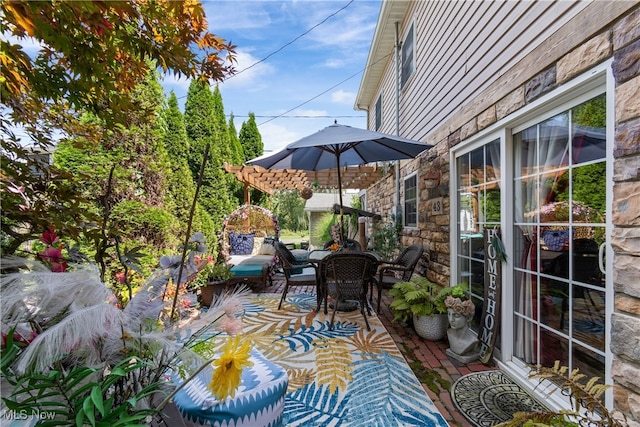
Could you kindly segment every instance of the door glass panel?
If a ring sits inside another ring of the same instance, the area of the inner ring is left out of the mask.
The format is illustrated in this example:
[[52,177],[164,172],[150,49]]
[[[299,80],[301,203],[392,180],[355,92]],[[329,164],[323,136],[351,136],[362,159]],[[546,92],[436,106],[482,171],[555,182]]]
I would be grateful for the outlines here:
[[501,215],[500,160],[500,140],[495,140],[460,156],[456,160],[456,169],[458,173],[458,186],[456,190],[457,197],[458,243],[456,250],[458,263],[458,277],[459,283],[465,283],[477,308],[477,312],[471,324],[472,329],[477,331],[483,306],[485,261],[484,246],[484,229],[500,226]]
[[605,274],[601,271],[598,259],[600,246],[605,242],[606,184],[606,119],[605,103],[602,95],[555,116],[514,135],[514,192],[513,203],[515,218],[513,233],[514,243],[514,311],[520,315],[515,317],[513,354],[527,363],[535,360],[546,366],[552,366],[556,360],[572,369],[589,361],[604,361],[606,321]]
[[573,285],[572,302],[571,306],[574,326],[573,333],[574,338],[580,341],[599,350],[604,351],[605,333],[605,292],[578,285]]

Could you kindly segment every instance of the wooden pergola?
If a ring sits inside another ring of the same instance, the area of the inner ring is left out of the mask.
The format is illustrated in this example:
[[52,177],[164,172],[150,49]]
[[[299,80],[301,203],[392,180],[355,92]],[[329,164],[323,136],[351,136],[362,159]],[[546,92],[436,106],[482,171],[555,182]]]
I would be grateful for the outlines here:
[[[245,203],[249,203],[249,187],[271,195],[277,190],[301,190],[306,187],[322,189],[337,188],[338,184],[337,168],[317,171],[310,171],[290,169],[266,169],[259,166],[246,165],[240,166],[233,166],[226,163],[222,166],[226,172],[234,174],[237,179],[244,184]],[[365,189],[377,182],[382,177],[382,168],[375,166],[359,166],[345,167],[341,168],[342,189]]]

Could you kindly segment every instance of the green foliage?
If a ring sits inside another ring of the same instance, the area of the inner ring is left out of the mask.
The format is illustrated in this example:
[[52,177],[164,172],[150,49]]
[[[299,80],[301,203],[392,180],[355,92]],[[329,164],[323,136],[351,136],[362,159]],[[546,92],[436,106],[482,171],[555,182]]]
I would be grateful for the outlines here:
[[[166,203],[166,207],[172,209],[180,224],[179,235],[185,235],[190,211],[195,195],[196,187],[194,178],[188,164],[190,143],[187,135],[183,116],[178,108],[177,99],[173,92],[169,98],[168,107],[164,114],[167,128],[164,141],[165,147],[171,160],[171,166],[172,172],[168,179],[168,198],[171,203]],[[192,224],[194,230],[202,232],[209,244],[209,249],[214,251],[217,239],[216,230],[212,218],[198,202]]]
[[319,220],[317,220],[312,231],[312,241],[324,243],[332,239],[331,232],[331,227],[339,221],[338,216],[332,212],[327,212],[321,216]]
[[606,187],[606,162],[601,162],[582,166],[573,169],[573,199],[582,202],[588,206],[597,210],[604,219],[606,212],[606,192],[601,190]]
[[170,213],[162,209],[150,207],[140,202],[129,200],[116,204],[111,213],[112,227],[120,232],[117,234],[123,238],[136,239],[153,245],[158,248],[164,248],[175,247],[179,242],[175,240],[178,233],[178,225],[174,216]]
[[447,296],[462,298],[466,297],[465,287],[459,285],[452,287],[443,287],[426,279],[425,277],[414,275],[409,281],[396,283],[389,291],[389,295],[394,298],[390,306],[394,313],[394,321],[400,320],[406,322],[413,316],[427,316],[446,313],[447,309],[444,302]]
[[[600,378],[594,377],[589,379],[577,369],[570,371],[568,367],[560,365],[560,361],[556,361],[553,367],[546,367],[538,365],[532,368],[529,377],[540,381],[547,380],[557,384],[564,395],[569,397],[572,406],[570,410],[527,413],[522,412],[516,413],[512,419],[497,426],[501,427],[533,426],[578,426],[585,425],[601,427],[623,427],[628,425],[622,413],[613,413],[608,410],[602,400],[603,394],[610,386],[599,382]],[[556,392],[555,388],[550,393]]]
[[177,98],[173,90],[169,96],[167,108],[163,112],[165,122],[166,130],[164,141],[165,148],[173,164],[180,163],[181,160],[188,161],[188,154],[190,150],[190,146],[185,127],[183,115],[179,109]]
[[421,360],[416,356],[414,351],[408,346],[406,342],[402,342],[402,352],[407,360],[410,367],[420,382],[421,383],[427,385],[430,390],[438,395],[443,390],[450,390],[451,386],[450,382],[443,378],[441,374],[436,370],[427,368]]
[[591,100],[590,100],[585,103],[575,107],[572,111],[573,121],[576,124],[588,127],[593,127],[606,128],[606,94],[603,94]]
[[401,224],[392,217],[391,221],[374,223],[372,232],[370,236],[369,249],[378,253],[385,260],[392,260],[399,252],[401,245],[400,232],[401,228]]
[[308,230],[308,220],[306,212],[304,210],[305,204],[305,200],[301,198],[298,190],[284,190],[280,191],[276,191],[272,197],[272,211],[277,218],[281,227],[298,232]]
[[229,136],[230,143],[232,154],[232,165],[240,165],[244,163],[245,156],[243,148],[240,142],[234,121],[234,116],[235,115],[231,114],[228,122]]
[[225,215],[231,212],[234,206],[238,204],[238,200],[233,196],[232,176],[224,171],[222,167],[223,162],[230,161],[230,149],[228,145],[228,131],[226,127],[226,120],[223,118],[222,122],[225,126],[221,131],[219,98],[213,95],[207,82],[199,82],[193,81],[190,86],[187,97],[184,116],[185,126],[190,143],[189,167],[195,180],[199,179],[200,168],[203,162],[206,147],[209,146],[209,156],[205,164],[202,178],[202,185],[199,196],[198,201],[211,216],[216,228],[220,228]]
[[141,371],[148,369],[148,363],[136,357],[128,357],[118,363],[108,371],[82,366],[67,368],[59,366],[44,373],[30,372],[20,376],[10,368],[20,349],[11,338],[2,352],[2,368],[3,378],[13,386],[12,394],[2,397],[7,409],[16,413],[40,414],[39,426],[49,426],[87,425],[96,426],[146,426],[157,411],[137,404],[157,392],[162,383],[158,381],[148,384],[137,384]]
[[15,254],[23,243],[36,239],[40,234],[51,226],[61,233],[75,240],[79,240],[87,225],[99,221],[99,216],[91,207],[82,183],[85,176],[82,172],[75,174],[63,169],[43,162],[28,149],[21,147],[18,142],[2,138],[1,142],[0,167],[3,171],[0,175],[0,192],[2,193],[1,232],[2,255]]
[[263,154],[264,148],[263,142],[256,123],[254,113],[249,113],[249,119],[242,124],[239,136],[239,139],[245,155],[244,161],[246,161],[259,156]]

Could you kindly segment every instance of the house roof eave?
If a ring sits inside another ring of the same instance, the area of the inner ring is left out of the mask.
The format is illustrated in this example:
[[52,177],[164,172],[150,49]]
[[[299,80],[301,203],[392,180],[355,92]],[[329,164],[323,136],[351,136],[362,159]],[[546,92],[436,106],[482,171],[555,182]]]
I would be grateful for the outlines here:
[[[377,92],[380,82],[389,59],[393,60],[393,56],[395,41],[395,23],[403,21],[410,2],[404,1],[387,0],[382,2],[381,8],[375,30],[366,65],[355,102],[354,109],[366,111],[373,101],[372,101]],[[385,60],[385,57],[390,57]]]

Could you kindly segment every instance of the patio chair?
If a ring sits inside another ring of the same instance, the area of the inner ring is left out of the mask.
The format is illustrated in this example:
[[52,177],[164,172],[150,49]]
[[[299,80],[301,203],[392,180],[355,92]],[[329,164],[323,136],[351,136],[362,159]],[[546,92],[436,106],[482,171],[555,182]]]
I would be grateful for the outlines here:
[[[374,283],[377,290],[377,312],[380,313],[380,308],[382,289],[391,289],[395,283],[409,281],[418,263],[424,252],[424,248],[419,244],[407,246],[394,261],[382,263],[386,264],[378,270],[378,277]],[[373,286],[371,286],[370,301],[373,304]],[[393,273],[392,275],[388,273]]]
[[[318,277],[316,265],[305,261],[298,260],[288,248],[283,243],[278,241],[275,244],[276,253],[279,259],[279,262],[285,277],[285,285],[278,308],[280,311],[283,301],[285,300],[289,286],[316,286],[316,290],[318,301],[318,309],[320,306],[321,297],[317,287]],[[303,270],[313,268],[313,273],[308,273]]]
[[368,287],[374,276],[379,263],[378,259],[371,253],[355,252],[341,252],[333,253],[324,258],[320,265],[321,288],[325,306],[325,315],[327,311],[328,294],[334,298],[334,307],[331,317],[329,329],[333,329],[335,315],[340,301],[355,300],[359,302],[360,311],[364,317],[367,330],[370,330],[367,314],[371,315],[371,310],[366,299]]

